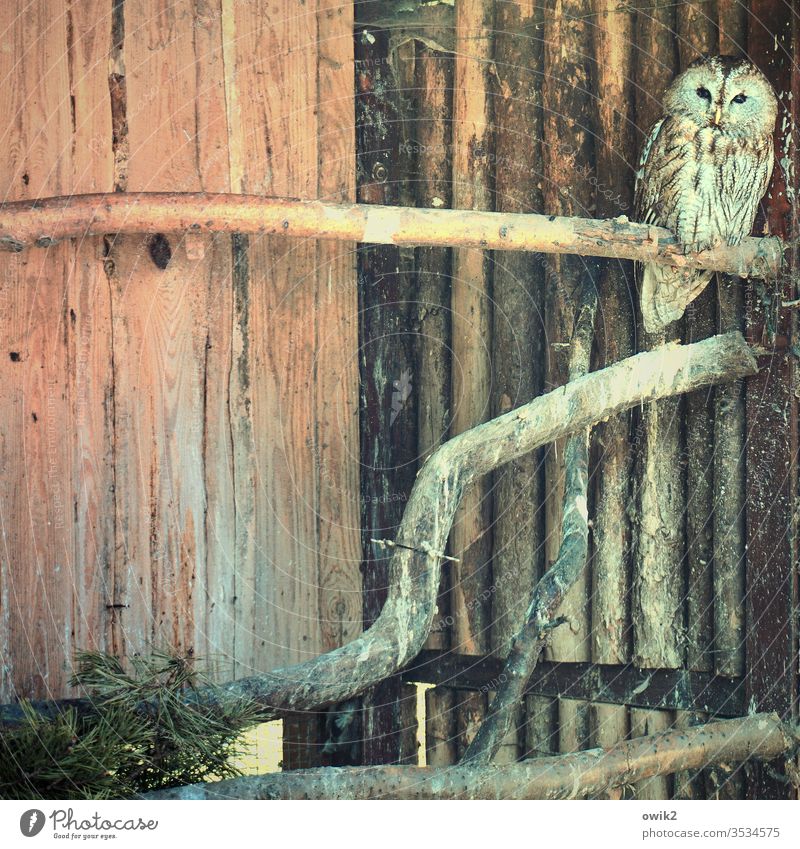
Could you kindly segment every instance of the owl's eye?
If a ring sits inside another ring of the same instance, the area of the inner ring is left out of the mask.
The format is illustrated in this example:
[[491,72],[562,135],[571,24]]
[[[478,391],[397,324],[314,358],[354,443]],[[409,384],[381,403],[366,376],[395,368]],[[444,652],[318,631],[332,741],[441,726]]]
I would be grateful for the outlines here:
[[696,90],[696,94],[701,98],[707,100],[711,102],[712,97],[710,92],[707,88],[703,87],[698,87]]
[[736,95],[736,96],[732,98],[732,102],[738,104],[744,103],[747,99],[747,95],[741,93]]

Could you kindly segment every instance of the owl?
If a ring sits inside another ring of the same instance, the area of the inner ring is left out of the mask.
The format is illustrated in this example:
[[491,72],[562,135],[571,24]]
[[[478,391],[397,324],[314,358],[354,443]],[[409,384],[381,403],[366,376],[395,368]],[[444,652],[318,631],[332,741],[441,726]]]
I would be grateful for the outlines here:
[[[674,232],[685,253],[701,251],[722,243],[735,246],[751,231],[759,202],[768,186],[773,167],[773,131],[777,114],[777,98],[767,78],[748,60],[724,55],[697,60],[673,80],[663,96],[663,117],[650,129],[643,147],[636,176],[635,215],[638,222],[662,226]],[[702,292],[714,272],[645,263],[640,270],[642,315],[645,331],[655,333],[682,316],[688,304]]]

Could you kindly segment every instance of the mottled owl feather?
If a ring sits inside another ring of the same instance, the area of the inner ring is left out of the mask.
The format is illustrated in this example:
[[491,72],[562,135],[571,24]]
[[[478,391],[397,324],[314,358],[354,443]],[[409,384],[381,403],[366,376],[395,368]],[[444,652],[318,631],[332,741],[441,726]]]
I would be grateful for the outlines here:
[[[721,243],[737,244],[752,228],[759,202],[768,185],[774,163],[772,135],[778,104],[768,80],[747,60],[720,56],[696,62],[674,80],[664,95],[664,115],[651,129],[644,143],[636,176],[635,213],[637,221],[666,227],[674,233],[685,252],[704,250]],[[645,263],[639,270],[641,309],[645,330],[654,334],[682,316],[688,304],[700,294],[713,276],[713,272]]]

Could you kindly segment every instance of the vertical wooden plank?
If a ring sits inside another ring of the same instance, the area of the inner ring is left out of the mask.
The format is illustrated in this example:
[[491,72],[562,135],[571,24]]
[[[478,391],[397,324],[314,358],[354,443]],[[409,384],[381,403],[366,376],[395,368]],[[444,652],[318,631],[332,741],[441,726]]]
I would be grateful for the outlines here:
[[[544,212],[543,120],[542,93],[544,66],[543,3],[526,1],[496,4],[494,54],[495,192],[497,210],[511,212]],[[505,657],[512,639],[523,622],[534,584],[544,571],[544,450],[539,450],[494,472],[491,634],[491,651]],[[546,367],[546,339],[544,316],[547,258],[541,255],[499,253],[494,256],[492,338],[492,414],[499,415],[543,392]],[[550,716],[550,700],[544,697],[528,697],[532,710]],[[520,721],[527,725],[523,710]]]
[[[713,652],[714,668],[717,673],[733,677],[742,675],[744,670],[745,578],[745,450],[746,430],[744,380],[714,387],[714,487],[715,493],[713,535],[713,597],[714,635]],[[744,332],[744,302],[745,282],[740,278],[717,274],[718,304],[717,327],[720,332],[736,330]],[[735,55],[744,51],[746,39],[746,8],[741,4],[719,0],[719,52]]]
[[[122,610],[121,652],[140,651],[151,643],[191,654],[205,651],[207,502],[205,489],[208,316],[217,307],[210,292],[211,240],[172,234],[118,239],[110,250],[108,267],[113,279],[113,293],[117,443],[117,516],[121,523],[117,568],[117,602],[130,606]],[[123,8],[125,37],[117,61],[118,77],[124,76],[124,119],[127,130],[127,189],[132,190],[226,190],[229,186],[225,152],[226,132],[219,15],[201,14],[190,0],[174,4],[151,1]]]
[[[417,301],[416,369],[419,398],[417,407],[418,455],[421,463],[446,439],[450,428],[451,370],[451,292],[452,252],[449,248],[421,247],[415,250]],[[420,43],[417,47],[415,63],[414,133],[413,154],[417,205],[425,208],[452,207],[451,145],[452,141],[453,56],[430,48]],[[450,646],[450,618],[450,568],[443,568],[436,617],[425,648],[440,649]]]
[[[592,747],[608,748],[628,738],[629,722],[628,710],[623,706],[604,704],[591,704],[591,723]],[[622,799],[625,795],[622,788],[615,788],[610,790],[601,798],[616,799]]]
[[[452,271],[452,252],[449,248],[422,247],[415,250],[417,297],[416,372],[418,376],[417,432],[419,461],[423,462],[446,438],[450,429],[452,324],[451,303]],[[452,207],[452,124],[454,56],[418,43],[415,60],[413,155],[417,205],[428,208]],[[444,766],[455,763],[455,692],[444,686],[426,690],[426,755],[428,765]],[[442,649],[450,647],[452,625],[451,592],[452,571],[446,566],[442,571],[436,617],[425,648]]]
[[[73,469],[72,489],[74,581],[72,595],[74,644],[77,649],[111,650],[111,623],[118,613],[114,606],[112,565],[115,557],[115,484],[113,447],[114,401],[111,290],[104,270],[102,238],[93,238],[74,241],[68,282],[68,356],[70,363]],[[76,193],[113,191],[114,183],[110,92],[108,70],[112,36],[108,3],[103,0],[91,0],[80,4],[68,3],[66,9],[67,51],[72,138],[72,174],[69,190]]]
[[[631,737],[639,737],[666,731],[671,725],[671,712],[636,709],[632,709],[630,713],[631,717]],[[657,776],[637,783],[635,789],[635,798],[639,800],[664,800],[672,797],[673,777],[669,775],[664,776]]]
[[[494,142],[491,123],[490,70],[495,3],[478,0],[462,0],[455,8],[455,54],[453,112],[453,206],[457,209],[493,209],[491,156]],[[451,437],[490,418],[491,363],[489,343],[492,323],[491,255],[481,250],[455,249],[453,255],[452,302],[452,408]],[[466,490],[454,520],[449,543],[459,562],[452,564],[453,649],[459,653],[482,654],[488,651],[490,634],[492,514],[491,477],[478,480]],[[458,700],[458,758],[462,757],[486,710],[486,695],[472,692]]]
[[[355,639],[362,629],[362,600],[359,492],[358,369],[358,298],[356,286],[356,248],[355,244],[319,240],[317,247],[316,305],[314,310],[315,354],[312,373],[316,396],[315,470],[317,492],[319,612],[321,627],[321,651],[327,651]],[[332,0],[320,0],[317,14],[318,198],[333,203],[355,202],[355,116],[353,102],[354,47],[353,38],[353,6]]]
[[[453,138],[453,206],[458,209],[493,209],[490,189],[492,141],[488,79],[494,4],[466,0],[456,6],[456,55],[454,73]],[[489,257],[482,251],[456,248],[453,253],[452,313],[453,327],[452,414],[451,435],[455,435],[489,418],[491,366],[487,344],[491,326],[491,292]],[[453,526],[451,545],[460,562],[455,564],[453,593],[454,649],[467,654],[484,653],[488,642],[488,606],[482,594],[488,586],[491,534],[491,501],[488,483],[482,479],[465,493]]]
[[[494,96],[496,209],[503,212],[542,212],[544,208],[542,188],[542,143],[543,17],[541,4],[530,2],[501,3],[496,8],[494,51]],[[511,641],[523,623],[535,582],[544,571],[544,512],[542,508],[543,478],[542,451],[537,451],[496,471],[494,479],[491,644],[491,651],[505,658]],[[494,259],[492,338],[492,414],[498,416],[541,394],[544,381],[544,266],[541,256],[515,253],[498,253]]]
[[428,689],[425,694],[426,702],[426,757],[428,766],[448,766],[456,763],[457,755],[455,740],[456,736],[454,719],[455,715],[456,691],[449,688],[437,688]]
[[[1,686],[4,698],[60,696],[65,690],[69,671],[66,661],[75,650],[72,589],[76,581],[73,541],[73,460],[74,430],[70,375],[75,365],[69,360],[67,278],[74,253],[69,243],[1,259],[0,286],[0,410],[0,466],[3,476],[0,494],[0,635],[4,641]],[[12,3],[0,8],[0,104],[6,119],[1,135],[4,154],[0,163],[0,198],[6,200],[43,197],[70,192],[73,172],[66,3],[31,2],[23,12]]]
[[736,55],[746,52],[748,6],[740,0],[717,0],[717,9],[719,40],[719,53],[729,55]]
[[[547,0],[544,9],[544,88],[543,157],[545,168],[543,192],[545,212],[568,216],[593,216],[595,207],[594,134],[592,111],[591,27],[585,14],[585,5],[574,0]],[[579,287],[583,280],[585,263],[581,257],[553,256],[546,259],[545,312],[548,341],[546,391],[568,382],[568,357]],[[554,631],[548,653],[551,659],[563,662],[588,661],[590,656],[588,591],[590,580],[585,572],[567,594],[559,609],[569,624]],[[547,569],[556,560],[560,543],[564,485],[563,440],[549,446],[545,454],[546,503],[545,508],[545,556]],[[559,734],[559,742],[572,751],[583,733],[571,734],[566,730],[583,725],[585,706],[571,700],[560,700],[559,723],[566,731]]]
[[[746,689],[748,705],[757,710],[774,710],[787,719],[797,717],[798,668],[796,611],[798,599],[797,562],[797,400],[795,394],[795,357],[790,348],[795,321],[790,311],[774,309],[769,317],[753,286],[747,286],[746,321],[748,341],[768,347],[770,353],[759,359],[760,372],[746,381],[747,441],[746,468],[747,480]],[[748,27],[748,54],[765,73],[778,94],[780,104],[775,133],[776,166],[766,198],[766,224],[770,233],[790,240],[798,237],[798,212],[794,196],[797,155],[793,133],[796,126],[800,81],[797,66],[800,44],[797,16],[788,5],[771,0],[751,0]],[[748,785],[749,798],[796,798],[796,791],[774,778],[781,766],[754,766]],[[791,275],[775,282],[776,296],[788,299],[795,296]],[[797,248],[794,244],[788,253],[791,269],[797,268]]]
[[[679,667],[682,663],[685,533],[685,477],[682,459],[682,400],[666,399],[643,408],[637,425],[640,429],[636,476],[637,512],[634,525],[635,547],[632,611],[634,638],[633,662],[644,668]],[[674,4],[663,0],[649,1],[637,7],[636,124],[641,133],[646,133],[661,113],[660,96],[673,77],[677,62],[674,34],[676,24]],[[650,338],[642,335],[640,348],[654,347],[662,341],[660,336]],[[672,324],[663,335],[669,339],[681,337],[680,325]]]
[[[595,200],[593,183],[594,161],[590,56],[591,52],[590,32],[582,3],[553,0],[545,4],[544,97],[544,202],[547,213],[570,216],[593,215]],[[568,353],[575,314],[576,290],[582,279],[583,261],[580,257],[547,256],[546,311],[548,350],[547,391],[568,382]],[[570,620],[570,626],[554,630],[550,655],[563,663],[589,660],[587,582],[584,576],[568,594],[559,610]],[[548,448],[546,456],[546,483],[547,491],[545,556],[547,565],[555,561],[560,543],[564,480],[562,444],[558,443]]]
[[[686,662],[689,668],[705,672],[712,668],[711,646],[713,637],[713,571],[712,564],[714,548],[713,530],[714,472],[714,387],[688,394],[685,399],[686,452],[687,459],[686,478],[686,576]],[[700,56],[714,55],[718,41],[715,11],[711,4],[697,0],[685,5],[677,20],[679,59],[681,71]],[[686,316],[686,343],[713,336],[716,328],[716,283],[712,282],[698,298],[689,305]]]
[[[364,624],[366,628],[378,617],[388,590],[388,551],[369,539],[394,538],[416,471],[417,441],[413,336],[408,331],[413,308],[413,278],[401,265],[400,252],[394,247],[362,246],[359,252],[358,272],[361,391],[361,513],[364,559]],[[388,60],[389,32],[360,25],[356,31],[357,190],[359,202],[397,204],[402,173],[399,151],[399,94],[396,74]],[[394,763],[401,755],[397,705],[400,694],[399,680],[389,680],[376,687],[365,700],[364,763]]]
[[[236,670],[239,675],[306,659],[321,647],[317,564],[318,520],[315,462],[314,332],[316,245],[310,241],[235,237],[233,243],[234,285],[233,356],[230,385],[236,537],[234,566],[236,575],[234,606]],[[266,195],[314,198],[318,192],[317,97],[317,3],[308,3],[299,9],[294,3],[266,1],[222,7],[233,18],[226,24],[227,73],[236,108],[229,111],[232,177],[236,190]]]
[[[631,558],[630,502],[634,455],[637,447],[630,412],[612,418],[594,429],[592,436],[595,469],[594,520],[591,557],[592,595],[591,657],[594,662],[614,665],[630,661],[629,597]],[[632,214],[633,194],[633,167],[637,156],[634,130],[633,11],[621,11],[612,0],[595,0],[596,22],[593,39],[596,68],[597,171],[596,214],[603,219]],[[636,295],[632,262],[607,262],[602,270],[600,302],[602,306],[596,324],[597,367],[609,365],[634,353],[634,322]],[[627,737],[629,721],[625,706],[595,705],[593,709],[593,734],[599,745],[610,745]]]

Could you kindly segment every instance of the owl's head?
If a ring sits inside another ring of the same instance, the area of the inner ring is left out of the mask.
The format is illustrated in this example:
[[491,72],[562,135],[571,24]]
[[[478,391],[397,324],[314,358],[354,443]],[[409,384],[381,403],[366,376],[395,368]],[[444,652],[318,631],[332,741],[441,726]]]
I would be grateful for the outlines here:
[[772,133],[777,115],[777,99],[771,84],[760,70],[749,60],[727,56],[715,56],[697,60],[675,78],[665,92],[663,102],[665,115],[674,115],[694,121],[698,127],[711,127],[723,134],[750,139],[767,136]]

